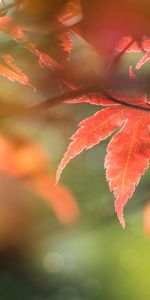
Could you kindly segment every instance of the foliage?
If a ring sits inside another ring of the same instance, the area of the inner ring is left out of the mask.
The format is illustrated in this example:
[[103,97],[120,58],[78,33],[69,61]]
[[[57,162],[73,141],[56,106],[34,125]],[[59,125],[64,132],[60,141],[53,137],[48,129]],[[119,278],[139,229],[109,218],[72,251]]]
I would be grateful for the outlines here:
[[[72,136],[72,141],[57,170],[57,183],[62,171],[70,160],[85,149],[89,149],[107,138],[115,131],[120,129],[113,137],[108,145],[106,159],[105,158],[106,177],[109,182],[110,190],[114,192],[115,198],[115,209],[121,224],[125,226],[123,214],[123,208],[125,204],[132,195],[141,177],[148,167],[150,149],[149,134],[149,115],[150,109],[148,99],[148,79],[143,77],[143,85],[140,80],[140,70],[150,58],[150,39],[149,35],[150,7],[148,1],[140,1],[136,4],[132,1],[111,0],[104,1],[77,0],[37,1],[19,0],[12,3],[13,11],[11,16],[7,14],[9,8],[3,4],[5,13],[0,18],[0,31],[11,38],[15,44],[24,49],[38,60],[39,66],[39,74],[42,67],[50,73],[50,77],[57,86],[56,96],[35,105],[16,110],[18,114],[37,114],[44,109],[61,102],[70,103],[80,103],[84,102],[97,105],[108,106],[80,123],[78,131]],[[57,216],[62,222],[66,223],[77,219],[79,212],[74,200],[67,190],[60,186],[55,186],[49,173],[37,173],[36,177],[32,178],[32,184],[28,184],[31,189],[47,200],[51,199],[51,205]],[[101,72],[90,74],[77,74],[75,67],[71,67],[69,61],[75,48],[75,41],[85,44],[90,43],[96,56],[101,57],[103,67]],[[14,57],[5,48],[0,57],[0,74],[10,80],[15,81],[32,89],[36,95],[38,89],[22,68]],[[144,55],[137,62],[135,66],[130,66],[129,73],[122,77],[117,78],[117,69],[124,54],[129,56],[133,51]],[[22,169],[27,166],[22,165],[25,155],[30,158],[30,153],[25,151],[21,160]],[[17,172],[17,164],[12,168]],[[57,200],[64,199],[62,204]],[[6,111],[6,117],[11,113]],[[45,42],[39,44],[40,39]],[[37,160],[41,159],[40,155]]]

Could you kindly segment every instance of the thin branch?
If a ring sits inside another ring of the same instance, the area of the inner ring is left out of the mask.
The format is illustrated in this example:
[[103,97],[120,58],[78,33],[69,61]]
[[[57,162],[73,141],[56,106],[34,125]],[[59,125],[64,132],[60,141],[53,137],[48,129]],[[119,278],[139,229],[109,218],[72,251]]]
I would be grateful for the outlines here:
[[1,119],[10,117],[31,116],[40,113],[44,110],[45,110],[61,103],[66,100],[72,100],[76,98],[77,98],[94,93],[100,93],[104,96],[109,100],[114,102],[115,103],[123,105],[132,108],[130,109],[135,109],[147,112],[150,112],[150,107],[143,106],[129,102],[123,101],[125,100],[118,99],[109,94],[106,90],[100,87],[96,86],[93,86],[89,87],[83,87],[79,88],[75,91],[70,91],[66,93],[59,96],[52,97],[41,103],[24,108],[24,107],[19,109],[18,107],[15,109],[10,111],[6,111],[1,115]]
[[118,99],[109,94],[106,90],[100,87],[92,86],[94,87],[86,87],[80,88],[75,91],[71,91],[60,96],[51,98],[31,108],[34,110],[35,109],[38,111],[46,109],[58,104],[66,100],[70,100],[74,99],[78,97],[82,97],[83,95],[87,95],[94,93],[100,93],[104,95],[107,99],[116,103],[119,104],[135,109],[145,111],[150,112],[150,107],[141,106],[133,103],[124,101],[125,100]]

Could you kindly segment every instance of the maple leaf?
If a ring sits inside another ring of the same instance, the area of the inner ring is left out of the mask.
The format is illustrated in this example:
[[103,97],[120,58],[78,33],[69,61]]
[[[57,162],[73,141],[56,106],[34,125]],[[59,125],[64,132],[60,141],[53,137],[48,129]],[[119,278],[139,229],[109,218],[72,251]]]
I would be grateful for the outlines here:
[[139,41],[137,40],[133,41],[133,38],[130,36],[124,36],[119,42],[116,48],[116,49],[118,52],[122,52],[123,50],[123,54],[125,52],[129,53],[132,52],[139,52],[141,53],[146,52],[142,58],[137,62],[135,69],[138,70],[148,61],[150,60],[150,38],[146,36],[143,36]]
[[74,197],[68,188],[60,184],[56,186],[54,178],[49,175],[51,174],[40,174],[32,179],[30,184],[29,186],[34,193],[35,193],[47,202],[52,208],[59,221],[63,224],[67,226],[72,225],[78,220],[80,213]]
[[12,17],[6,16],[2,16],[4,17],[0,17],[0,31],[4,32],[8,34],[17,39],[19,39],[23,41],[23,40],[27,40],[26,39],[25,35],[21,26],[15,24],[15,23]]
[[[81,0],[81,4],[83,16],[83,20],[81,21],[81,25],[83,36],[89,42],[99,51],[108,62],[110,57],[113,53],[119,41],[123,36],[128,35],[132,35],[133,39],[138,41],[142,40],[144,34],[149,36],[149,27],[148,20],[146,16],[150,16],[150,10],[149,1],[136,1],[136,3],[132,1],[124,1],[117,0],[113,1],[109,0],[104,1],[94,0],[93,1],[87,0]],[[138,49],[140,45],[139,42]]]
[[116,47],[116,50],[120,52],[126,49],[125,52],[137,52],[148,51],[148,50],[150,47],[150,39],[146,36],[144,36],[140,39],[139,40],[133,39],[133,37],[128,35],[121,38]]
[[68,188],[60,184],[57,186],[55,186],[55,180],[47,169],[48,162],[45,154],[39,146],[35,145],[28,144],[28,145],[22,147],[15,153],[14,157],[16,165],[16,171],[15,176],[23,176],[29,180],[26,180],[26,185],[29,190],[44,200],[50,205],[58,219],[62,224],[67,225],[71,225],[75,223],[79,217],[79,209],[77,205],[74,197]]
[[40,66],[42,67],[45,66],[51,69],[52,70],[60,68],[60,65],[53,59],[47,54],[41,51],[37,48],[35,44],[31,43],[30,42],[27,46],[29,50],[38,57]]
[[69,27],[80,21],[82,16],[81,5],[80,0],[68,0],[65,6],[62,11],[58,14],[58,20],[62,23]]
[[31,52],[39,59],[39,63],[41,67],[45,66],[53,70],[56,69],[60,68],[60,65],[52,58],[46,53],[43,52],[39,50],[37,46],[33,43],[29,42],[28,38],[24,31],[23,27],[16,24],[15,23],[12,17],[5,16],[0,18],[0,31],[4,32],[8,34],[12,37],[16,39],[17,41],[21,43],[21,45],[27,49]]
[[[148,37],[144,37],[143,40],[142,44],[141,45],[141,52],[144,52],[142,51],[146,52],[142,58],[140,59],[136,65],[135,69],[137,70],[141,69],[141,68],[146,62],[150,60],[150,39]],[[131,48],[131,53],[133,50],[133,48]]]
[[1,57],[3,63],[5,64],[0,64],[0,74],[5,77],[12,81],[16,81],[24,85],[30,85],[28,86],[33,87],[30,82],[28,78],[23,72],[15,63],[13,57],[7,54]]
[[[131,198],[137,184],[147,168],[150,156],[150,137],[148,131],[148,127],[150,124],[149,114],[145,111],[138,110],[122,105],[119,104],[102,109],[92,116],[84,120],[79,124],[79,128],[75,134],[71,137],[72,141],[69,147],[58,167],[56,177],[56,181],[58,181],[63,170],[70,160],[83,151],[91,148],[107,138],[116,130],[119,129],[121,130],[115,134],[111,140],[107,148],[107,154],[105,159],[106,177],[109,183],[110,190],[114,193],[116,199],[115,204],[115,209],[120,222],[124,228],[125,224],[123,213],[123,208],[129,198]],[[140,105],[146,105],[147,99],[145,95],[133,96],[129,96],[124,94],[118,93],[118,99],[124,99],[125,101],[137,103]],[[83,102],[88,102],[92,104],[108,105],[109,100],[104,97],[95,98],[95,96],[91,97],[87,97],[87,101],[85,101],[85,95],[83,98]],[[82,98],[75,100],[77,103],[82,102]]]
[[78,220],[80,213],[79,209],[77,205],[74,197],[68,188],[60,184],[57,186],[55,186],[55,181],[53,177],[50,173],[47,167],[48,165],[48,161],[43,149],[38,146],[34,144],[26,143],[16,148],[15,144],[12,140],[5,136],[1,134],[0,137],[0,173],[9,175],[13,178],[21,180],[24,184],[27,189],[28,190],[37,196],[42,198],[44,200],[50,205],[59,221],[63,224],[67,226],[72,225]]
[[64,51],[65,51],[69,56],[72,50],[72,41],[70,37],[69,32],[65,31],[60,34],[58,36],[59,43],[63,50]]
[[[41,67],[45,66],[51,69],[52,70],[57,69],[60,67],[58,63],[47,54],[41,51],[37,48],[35,44],[29,42],[27,37],[24,32],[23,28],[20,26],[15,24],[13,18],[6,16],[0,18],[0,31],[4,32],[8,34],[19,42],[20,42],[23,47],[25,47],[37,57],[39,61],[39,63]],[[23,72],[15,63],[13,59],[10,55],[4,55],[2,58],[5,64],[0,64],[0,74],[5,77],[12,81],[17,81],[22,84],[31,86],[35,91],[35,89],[30,83],[28,78]]]
[[[68,0],[62,11],[58,14],[57,18],[60,23],[61,24],[66,27],[66,31],[63,33],[61,33],[61,35],[65,34],[64,38],[62,39],[64,40],[62,44],[64,51],[66,48],[66,50],[70,55],[70,53],[72,49],[72,42],[69,35],[71,33],[82,39],[83,39],[80,26],[80,22],[82,18],[81,0]],[[65,38],[66,35],[67,38]]]

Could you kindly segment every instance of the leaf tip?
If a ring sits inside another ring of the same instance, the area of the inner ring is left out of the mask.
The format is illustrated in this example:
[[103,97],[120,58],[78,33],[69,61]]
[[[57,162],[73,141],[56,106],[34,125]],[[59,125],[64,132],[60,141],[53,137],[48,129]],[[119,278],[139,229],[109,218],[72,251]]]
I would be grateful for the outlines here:
[[125,229],[126,224],[125,223],[124,217],[123,217],[119,219],[119,221],[123,229]]
[[123,211],[123,206],[119,206],[117,202],[115,204],[115,210],[117,214],[118,219],[123,229],[125,229],[125,221]]
[[60,179],[60,176],[61,174],[59,169],[57,169],[55,181],[55,187],[57,185]]
[[132,80],[136,80],[136,77],[133,71],[133,68],[130,64],[129,71],[129,75]]
[[60,179],[62,171],[63,171],[62,162],[60,162],[60,164],[58,166],[56,173],[55,185],[57,185]]

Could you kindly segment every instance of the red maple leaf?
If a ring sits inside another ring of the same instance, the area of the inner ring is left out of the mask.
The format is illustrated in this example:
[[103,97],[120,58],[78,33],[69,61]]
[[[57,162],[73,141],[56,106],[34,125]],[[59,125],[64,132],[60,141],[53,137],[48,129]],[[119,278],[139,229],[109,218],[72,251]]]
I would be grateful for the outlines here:
[[31,43],[28,43],[27,46],[28,50],[32,52],[35,56],[36,55],[39,60],[39,65],[42,67],[46,67],[51,69],[52,70],[60,68],[60,65],[52,58],[46,53],[43,52],[38,49],[35,44]]
[[81,20],[82,13],[80,0],[68,0],[64,8],[60,12],[57,17],[59,21],[69,27],[76,23],[80,20]]
[[116,48],[117,51],[120,52],[126,52],[128,53],[133,52],[137,52],[144,53],[143,57],[137,62],[135,69],[138,70],[148,61],[150,60],[150,38],[146,36],[143,36],[139,41],[133,40],[132,36],[124,36],[119,42]]
[[25,41],[26,39],[25,35],[22,28],[21,27],[21,26],[15,24],[15,23],[12,17],[6,16],[2,16],[4,17],[0,17],[0,31],[3,32],[7,33],[8,34],[14,38],[17,39],[21,39],[19,40]]
[[[110,105],[110,106],[99,111],[91,117],[87,118],[80,123],[77,132],[71,137],[72,141],[60,164],[59,164],[56,177],[57,183],[63,170],[69,161],[84,150],[89,149],[107,138],[116,130],[120,129],[112,138],[107,148],[107,154],[105,159],[106,177],[109,183],[110,190],[114,193],[116,199],[115,204],[115,209],[120,222],[124,228],[125,224],[123,213],[123,208],[125,204],[132,195],[141,177],[147,168],[150,156],[150,138],[148,130],[150,123],[149,113],[146,111],[138,110],[119,104],[113,105],[116,104],[103,97],[85,97],[73,101],[73,103],[86,102],[98,105]],[[135,103],[142,106],[146,105],[147,100],[146,96],[129,96],[122,94],[113,93],[111,94],[119,99],[123,99],[128,102]]]
[[73,195],[68,188],[60,184],[56,186],[54,178],[50,172],[48,167],[49,163],[46,154],[42,148],[38,145],[33,144],[29,143],[24,143],[16,147],[15,141],[9,138],[4,135],[0,134],[0,149],[1,153],[0,158],[0,175],[8,175],[14,178],[23,183],[27,191],[28,191],[44,200],[51,207],[59,221],[63,224],[67,226],[72,225],[79,219],[80,213],[78,206]]
[[34,88],[31,84],[28,78],[23,72],[15,63],[13,57],[8,54],[1,56],[2,63],[0,63],[0,75],[7,78],[12,81],[16,81],[24,85],[27,85]]
[[[12,154],[12,159],[14,166],[13,170],[11,170],[12,165],[10,165],[10,169],[11,174],[17,178],[21,178],[24,182],[28,190],[34,194],[40,197],[44,200],[50,205],[58,219],[61,223],[67,226],[72,225],[78,220],[80,213],[74,197],[72,193],[70,192],[68,188],[60,184],[57,186],[55,186],[55,181],[48,169],[48,160],[45,153],[42,148],[37,145],[33,144],[29,144],[20,146],[20,148]],[[0,168],[1,170],[1,163]]]
[[36,45],[28,40],[28,36],[25,34],[24,29],[22,26],[15,24],[14,19],[11,17],[10,17],[5,16],[0,18],[0,31],[8,34],[13,38],[15,38],[19,43],[20,41],[21,45],[27,49],[36,56],[39,60],[40,67],[41,66],[45,66],[53,70],[59,68],[60,66],[57,62],[46,53],[40,51]]
[[148,51],[149,48],[150,50],[150,40],[147,36],[143,36],[141,39],[137,40],[131,36],[127,35],[127,36],[122,37],[118,43],[116,49],[117,51],[121,52],[125,49],[126,49],[125,52],[137,52]]

